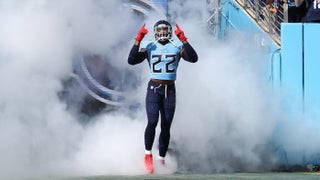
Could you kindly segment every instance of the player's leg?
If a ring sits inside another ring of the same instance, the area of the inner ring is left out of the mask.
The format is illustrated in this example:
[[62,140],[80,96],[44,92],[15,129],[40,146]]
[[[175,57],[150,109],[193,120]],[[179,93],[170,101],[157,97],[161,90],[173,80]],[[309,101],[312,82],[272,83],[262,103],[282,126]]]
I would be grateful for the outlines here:
[[150,80],[148,87],[146,99],[146,110],[148,122],[145,130],[145,146],[146,150],[151,151],[154,141],[156,131],[157,123],[158,123],[160,106],[161,106],[162,102],[160,95],[155,91],[154,92],[154,87],[158,84],[155,84],[151,81]]
[[161,99],[159,95],[154,89],[155,85],[150,81],[148,85],[146,100],[146,110],[148,122],[146,127],[144,137],[146,154],[145,157],[145,165],[148,172],[152,173],[153,171],[152,156],[151,152],[154,141],[156,131],[156,127],[158,122],[159,116],[159,109],[161,104]]
[[169,85],[166,93],[166,97],[163,102],[164,105],[162,109],[160,110],[161,114],[161,132],[159,138],[159,159],[160,159],[163,164],[164,162],[164,158],[166,155],[168,149],[170,138],[170,132],[171,126],[173,119],[175,111],[176,97],[175,90],[175,86],[173,85]]

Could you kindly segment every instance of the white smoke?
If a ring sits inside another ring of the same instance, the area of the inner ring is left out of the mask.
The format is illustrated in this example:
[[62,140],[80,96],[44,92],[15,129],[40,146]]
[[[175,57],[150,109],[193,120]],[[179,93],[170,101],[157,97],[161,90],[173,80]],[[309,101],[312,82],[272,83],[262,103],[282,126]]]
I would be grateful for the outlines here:
[[[302,105],[296,106],[295,97],[289,97],[288,92],[278,87],[274,89],[269,81],[270,67],[270,51],[261,40],[265,38],[263,34],[258,34],[251,32],[230,31],[224,41],[216,40],[207,33],[204,17],[208,17],[205,7],[205,2],[195,4],[191,1],[173,1],[170,6],[174,21],[180,24],[190,42],[199,54],[199,62],[192,64],[181,62],[177,82],[177,95],[178,101],[177,110],[173,126],[173,140],[179,161],[180,171],[209,172],[253,171],[277,169],[279,165],[299,165],[303,166],[308,163],[318,163],[318,156],[319,148],[315,147],[318,142],[307,138],[318,135],[316,129],[318,123],[306,121],[300,111]],[[282,91],[281,98],[278,93]]]
[[274,128],[278,117],[277,106],[274,96],[268,87],[267,82],[268,77],[265,69],[268,63],[262,52],[252,52],[251,45],[239,37],[244,37],[247,35],[237,32],[233,32],[236,34],[232,39],[232,44],[229,42],[218,43],[213,41],[199,45],[196,41],[190,38],[190,42],[196,47],[202,47],[198,50],[200,59],[197,65],[182,63],[180,74],[178,96],[178,104],[185,104],[177,107],[177,114],[174,128],[179,138],[177,142],[179,148],[179,143],[187,153],[182,153],[182,157],[187,165],[191,167],[198,167],[197,171],[208,172],[217,171],[252,170],[264,169],[273,164],[275,160],[272,156],[272,149],[269,145]]
[[[2,177],[20,174],[21,176],[41,174],[87,174],[104,173],[129,174],[143,172],[143,168],[132,168],[136,158],[143,159],[143,150],[137,152],[136,148],[142,146],[143,129],[141,121],[132,122],[132,118],[108,114],[97,119],[98,123],[91,126],[82,127],[79,122],[80,117],[68,112],[65,102],[59,100],[58,93],[63,89],[62,82],[72,71],[72,60],[76,53],[87,52],[102,54],[112,53],[117,58],[113,61],[120,66],[127,66],[126,60],[130,46],[118,47],[122,51],[120,57],[118,50],[113,50],[120,41],[131,41],[132,38],[126,29],[133,26],[135,21],[130,19],[132,11],[117,1],[93,1],[89,0],[81,1],[34,1],[8,1],[0,3],[0,19],[1,23],[0,34],[0,82],[1,86],[0,93],[0,159],[0,173]],[[123,161],[130,159],[127,166],[123,166]],[[87,162],[94,164],[88,167]]]

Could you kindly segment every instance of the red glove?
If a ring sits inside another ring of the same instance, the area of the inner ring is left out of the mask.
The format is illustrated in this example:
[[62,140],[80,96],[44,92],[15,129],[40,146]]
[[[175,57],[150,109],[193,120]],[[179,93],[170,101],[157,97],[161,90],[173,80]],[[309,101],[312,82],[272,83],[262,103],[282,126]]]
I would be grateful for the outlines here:
[[183,32],[178,25],[179,24],[176,24],[176,28],[175,33],[179,40],[182,42],[186,41],[187,39],[184,34],[184,30]]
[[145,24],[143,24],[143,25],[138,32],[137,36],[136,36],[135,40],[140,41],[141,41],[148,32],[147,28],[146,30],[145,28]]

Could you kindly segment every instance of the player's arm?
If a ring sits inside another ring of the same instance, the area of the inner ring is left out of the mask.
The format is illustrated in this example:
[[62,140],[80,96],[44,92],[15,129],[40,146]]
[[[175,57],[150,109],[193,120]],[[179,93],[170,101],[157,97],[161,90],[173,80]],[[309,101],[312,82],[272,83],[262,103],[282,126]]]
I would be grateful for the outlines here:
[[180,53],[181,57],[185,60],[189,62],[194,63],[198,61],[198,56],[196,52],[190,44],[186,41],[186,43],[184,43],[183,48]]
[[135,39],[135,42],[129,54],[128,61],[129,64],[134,65],[140,63],[147,57],[145,49],[141,49],[139,52],[140,43],[141,41],[148,32],[147,28],[146,30],[145,27],[145,23],[140,29]]
[[198,58],[198,56],[196,52],[192,46],[188,43],[187,39],[184,34],[184,33],[176,23],[176,28],[175,33],[176,35],[183,44],[183,48],[180,53],[181,57],[185,60],[193,63],[197,62]]
[[128,63],[131,65],[133,65],[143,62],[146,57],[146,53],[145,49],[141,49],[139,52],[140,43],[139,41],[135,41],[135,42],[132,48],[131,49],[130,54],[129,52]]

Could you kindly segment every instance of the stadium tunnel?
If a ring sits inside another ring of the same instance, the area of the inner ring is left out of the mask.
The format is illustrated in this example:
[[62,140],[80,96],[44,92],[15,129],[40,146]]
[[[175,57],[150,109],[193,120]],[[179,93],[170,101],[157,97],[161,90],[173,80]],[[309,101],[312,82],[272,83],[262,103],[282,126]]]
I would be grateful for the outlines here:
[[[88,53],[77,55],[73,60],[73,73],[66,79],[63,82],[64,90],[58,94],[62,99],[66,101],[68,109],[71,109],[77,113],[81,113],[90,116],[92,116],[98,113],[102,110],[112,111],[126,104],[126,99],[124,91],[126,85],[136,81],[132,80],[137,78],[134,74],[128,70],[124,71],[112,65],[109,61],[111,58],[105,55]],[[151,12],[156,13],[164,17],[166,13],[165,7],[167,6],[166,2],[162,3],[158,1],[136,0],[122,0],[122,5],[133,11],[134,16],[138,18],[145,19]]]

